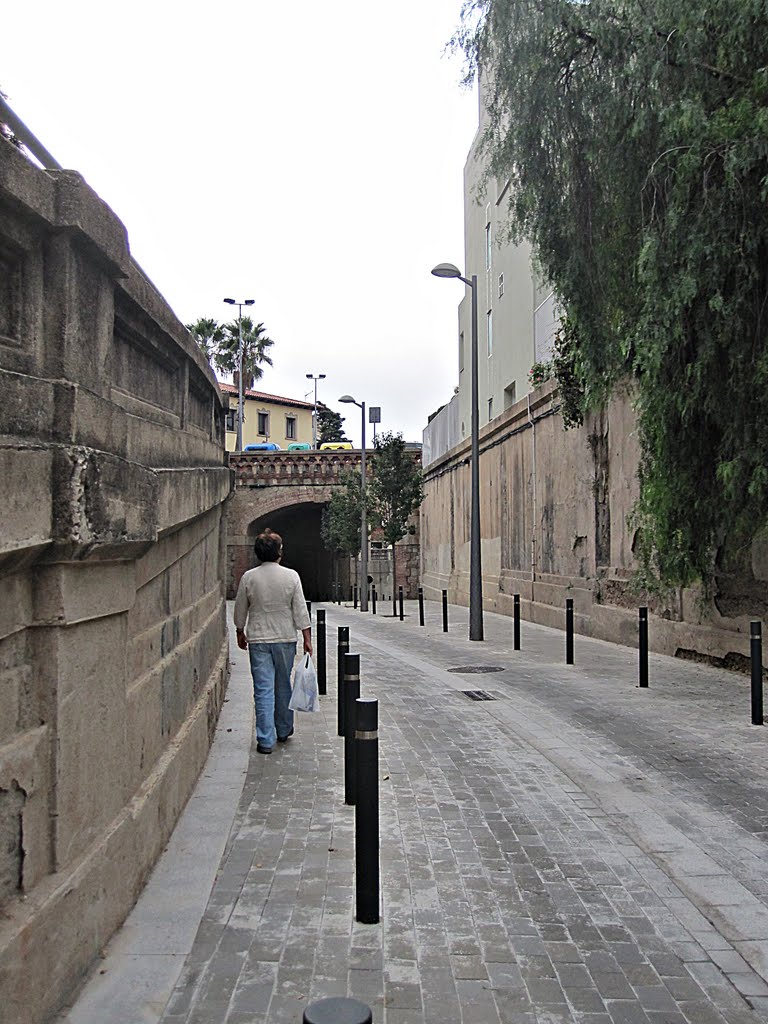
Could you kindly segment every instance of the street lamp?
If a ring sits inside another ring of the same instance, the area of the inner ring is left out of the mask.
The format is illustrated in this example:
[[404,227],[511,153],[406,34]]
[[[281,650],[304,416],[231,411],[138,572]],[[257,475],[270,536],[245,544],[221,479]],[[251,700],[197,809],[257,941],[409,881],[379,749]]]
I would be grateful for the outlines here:
[[322,374],[315,375],[311,374],[306,374],[306,378],[314,380],[314,398],[313,421],[313,448],[317,449],[317,381],[320,379],[325,379],[326,375]]
[[367,521],[365,495],[366,485],[366,409],[365,402],[359,403],[351,395],[344,395],[338,400],[343,403],[353,404],[362,409],[362,435],[361,458],[361,557],[360,562],[361,570],[360,607],[362,612],[368,612],[368,552]]
[[224,298],[224,302],[230,305],[237,305],[239,310],[238,319],[238,364],[239,368],[238,377],[238,412],[237,425],[236,448],[238,452],[242,452],[242,448],[243,400],[244,402],[243,389],[243,367],[244,357],[242,333],[242,307],[254,305],[255,299],[246,299],[240,302],[232,298]]
[[459,279],[471,289],[471,508],[470,531],[470,587],[469,610],[469,640],[484,640],[483,627],[482,580],[480,527],[479,466],[479,414],[478,391],[478,287],[476,274],[469,278],[464,277],[455,265],[441,262],[430,271],[435,277]]

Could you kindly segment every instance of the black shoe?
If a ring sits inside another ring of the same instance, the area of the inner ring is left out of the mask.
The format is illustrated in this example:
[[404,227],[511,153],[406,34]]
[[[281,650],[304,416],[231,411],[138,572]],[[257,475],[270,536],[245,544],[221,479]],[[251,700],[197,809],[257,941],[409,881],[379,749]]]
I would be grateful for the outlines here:
[[263,754],[271,754],[273,748],[268,748],[264,746],[257,742],[257,752]]
[[279,743],[283,743],[287,742],[290,737],[294,735],[294,728],[291,728],[290,732],[285,736],[277,738]]

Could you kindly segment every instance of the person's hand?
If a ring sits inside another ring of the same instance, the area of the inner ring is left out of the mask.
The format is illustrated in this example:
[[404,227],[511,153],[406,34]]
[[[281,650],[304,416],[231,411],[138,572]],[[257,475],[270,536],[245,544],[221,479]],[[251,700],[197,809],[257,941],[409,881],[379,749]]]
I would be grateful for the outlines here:
[[238,647],[242,650],[248,650],[248,644],[246,636],[243,630],[237,629],[237,643]]
[[309,654],[311,657],[313,652],[311,639],[305,638],[303,644],[303,650],[305,654]]

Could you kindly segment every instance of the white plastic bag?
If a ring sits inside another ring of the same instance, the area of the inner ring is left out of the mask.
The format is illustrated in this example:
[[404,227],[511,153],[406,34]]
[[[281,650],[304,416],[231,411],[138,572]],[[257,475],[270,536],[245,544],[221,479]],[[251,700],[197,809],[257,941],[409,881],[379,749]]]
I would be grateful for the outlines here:
[[315,667],[308,652],[302,660],[296,663],[294,671],[293,690],[289,704],[289,708],[294,711],[315,712],[320,710],[319,694]]

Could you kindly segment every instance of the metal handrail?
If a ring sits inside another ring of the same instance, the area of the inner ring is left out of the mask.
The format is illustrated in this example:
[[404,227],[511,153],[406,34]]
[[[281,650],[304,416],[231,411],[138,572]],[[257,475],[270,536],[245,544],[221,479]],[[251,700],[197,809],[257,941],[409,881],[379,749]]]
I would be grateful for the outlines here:
[[10,107],[0,95],[0,121],[8,125],[16,136],[37,161],[41,163],[44,169],[52,169],[61,170],[62,167]]

